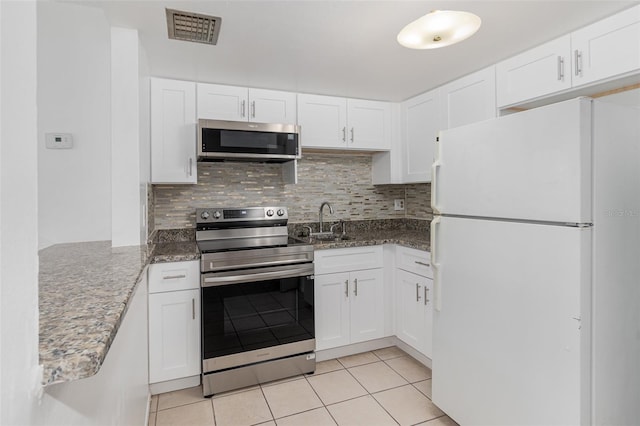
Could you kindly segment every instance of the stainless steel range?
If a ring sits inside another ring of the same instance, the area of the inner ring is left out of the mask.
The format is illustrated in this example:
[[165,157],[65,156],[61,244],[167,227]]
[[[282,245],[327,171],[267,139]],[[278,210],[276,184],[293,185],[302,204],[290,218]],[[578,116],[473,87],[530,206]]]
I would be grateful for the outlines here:
[[287,236],[288,213],[286,207],[252,207],[248,208],[218,208],[196,209],[196,240],[201,253],[202,329],[202,375],[204,396],[210,396],[216,393],[291,376],[315,371],[313,246]]

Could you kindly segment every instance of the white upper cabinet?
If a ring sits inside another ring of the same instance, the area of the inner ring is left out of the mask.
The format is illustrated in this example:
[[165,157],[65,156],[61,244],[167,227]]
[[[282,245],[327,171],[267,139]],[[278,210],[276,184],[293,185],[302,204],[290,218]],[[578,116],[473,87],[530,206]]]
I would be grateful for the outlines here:
[[496,96],[495,67],[492,66],[466,76],[440,87],[440,91],[442,112],[441,116],[443,120],[442,129],[448,129],[497,117]]
[[151,183],[184,183],[193,184],[197,183],[196,158],[196,85],[192,82],[180,81],[156,78],[151,78]]
[[301,143],[303,147],[330,148],[347,148],[347,102],[345,98],[316,95],[298,94],[298,122],[301,127]]
[[573,85],[577,86],[640,70],[640,5],[639,5],[588,26],[572,33],[571,40],[574,57],[573,78]]
[[572,83],[571,76],[572,72],[571,61],[571,35],[567,35],[549,42],[499,63],[496,67],[497,81],[497,102],[499,107],[514,104],[523,100],[532,99],[570,88]]
[[435,142],[438,132],[441,128],[442,123],[440,112],[439,94],[438,90],[433,90],[403,102],[401,106],[402,123],[403,183],[418,182],[431,182],[431,165],[433,161]]
[[333,149],[366,150],[380,151],[391,149],[391,103],[385,102],[350,99],[318,95],[298,94],[298,122],[301,126],[301,142],[303,147]]
[[198,118],[207,119],[235,121],[245,121],[265,123],[296,124],[296,93],[269,90],[255,89],[232,86],[197,83],[197,112]]
[[353,149],[376,150],[387,150],[391,149],[390,133],[391,131],[391,104],[386,102],[363,100],[347,99],[347,119],[349,131],[348,140],[348,148]]
[[[555,94],[566,92],[573,88],[591,86],[638,73],[640,69],[640,6],[635,6],[610,17],[503,61],[496,66],[497,78],[497,98],[499,107],[510,106]],[[593,94],[582,90],[580,94]]]

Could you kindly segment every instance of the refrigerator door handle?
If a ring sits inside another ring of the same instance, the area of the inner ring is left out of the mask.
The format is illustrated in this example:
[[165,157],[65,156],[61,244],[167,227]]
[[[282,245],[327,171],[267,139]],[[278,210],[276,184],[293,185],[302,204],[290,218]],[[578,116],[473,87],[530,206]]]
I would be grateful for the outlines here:
[[431,262],[433,273],[433,297],[434,307],[436,311],[441,311],[441,302],[440,279],[439,277],[440,273],[440,264],[438,261],[437,251],[438,245],[438,230],[440,226],[441,218],[437,216],[431,223],[430,229],[431,247]]
[[437,181],[438,171],[441,166],[440,160],[436,160],[432,165],[431,193],[431,205],[432,209],[435,214],[439,214],[440,212],[437,204],[438,202],[437,198],[438,188]]

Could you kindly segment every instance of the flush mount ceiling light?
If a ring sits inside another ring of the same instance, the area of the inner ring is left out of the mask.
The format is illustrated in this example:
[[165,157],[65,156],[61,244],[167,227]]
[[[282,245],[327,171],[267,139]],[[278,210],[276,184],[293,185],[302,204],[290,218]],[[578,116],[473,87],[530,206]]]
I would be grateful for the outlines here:
[[412,22],[403,28],[397,36],[397,41],[403,46],[414,49],[431,49],[443,47],[451,45],[461,41],[473,35],[479,28],[481,24],[481,19],[476,15],[469,12],[459,11],[451,11],[447,10],[441,11],[437,10],[431,12]]

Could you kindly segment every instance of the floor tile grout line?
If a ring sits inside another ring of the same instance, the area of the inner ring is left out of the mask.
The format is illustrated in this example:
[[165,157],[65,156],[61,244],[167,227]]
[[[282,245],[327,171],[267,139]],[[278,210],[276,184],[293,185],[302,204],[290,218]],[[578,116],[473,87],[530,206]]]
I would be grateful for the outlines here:
[[[275,417],[272,409],[271,408],[263,388],[262,383],[259,387],[259,388],[267,406],[270,412],[271,416],[271,420],[275,423]],[[288,382],[283,382],[286,383],[290,383]]]
[[[308,379],[309,378],[305,377],[306,380],[309,385],[318,398],[322,405],[329,414],[332,419],[337,426],[338,424],[338,423],[320,396],[315,389],[312,384]],[[334,371],[338,371],[340,370],[336,370]]]

